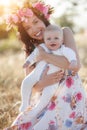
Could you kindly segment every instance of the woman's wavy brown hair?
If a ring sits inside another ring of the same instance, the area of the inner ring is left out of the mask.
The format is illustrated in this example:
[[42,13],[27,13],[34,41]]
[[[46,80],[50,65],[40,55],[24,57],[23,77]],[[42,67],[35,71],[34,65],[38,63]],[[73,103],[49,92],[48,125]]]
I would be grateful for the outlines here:
[[[42,41],[31,38],[27,32],[26,31],[22,24],[23,23],[19,23],[18,25],[18,29],[20,36],[21,39],[24,45],[24,49],[26,53],[27,56],[32,52],[36,45],[40,44]],[[24,7],[28,7],[28,8],[32,9],[33,13],[41,20],[43,21],[46,26],[48,26],[50,24],[48,20],[46,19],[42,13],[34,8],[28,3],[26,3]],[[51,9],[49,13],[50,15],[53,11],[53,7],[52,10]]]

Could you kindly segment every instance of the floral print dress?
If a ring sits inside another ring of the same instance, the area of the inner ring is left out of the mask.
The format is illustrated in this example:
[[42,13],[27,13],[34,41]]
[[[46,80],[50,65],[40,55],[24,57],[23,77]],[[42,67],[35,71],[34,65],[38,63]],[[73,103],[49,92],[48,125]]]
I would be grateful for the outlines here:
[[4,129],[7,130],[87,130],[87,101],[86,94],[82,86],[82,84],[78,76],[78,75],[74,76],[66,76],[64,81],[63,82],[60,86],[61,87],[60,91],[55,97],[55,94],[47,106],[42,110],[38,113],[35,114],[35,116],[32,116],[32,112],[36,111],[35,110],[35,108],[31,109],[31,108],[28,109],[22,113],[21,112],[13,123],[11,127]]

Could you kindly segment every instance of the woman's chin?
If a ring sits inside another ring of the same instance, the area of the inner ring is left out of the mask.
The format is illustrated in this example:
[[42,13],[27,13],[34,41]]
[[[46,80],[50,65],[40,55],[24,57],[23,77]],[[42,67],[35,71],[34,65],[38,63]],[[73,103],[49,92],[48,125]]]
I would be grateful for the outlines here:
[[41,35],[40,37],[36,37],[35,39],[40,40],[44,39],[43,38]]

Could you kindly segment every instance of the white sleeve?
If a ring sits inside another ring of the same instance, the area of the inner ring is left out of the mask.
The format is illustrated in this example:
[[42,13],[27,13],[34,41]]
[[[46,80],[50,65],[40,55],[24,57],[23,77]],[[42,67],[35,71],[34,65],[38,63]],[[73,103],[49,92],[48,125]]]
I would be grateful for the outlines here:
[[35,48],[33,52],[27,57],[26,61],[30,62],[31,64],[33,62],[34,63],[36,55],[37,53],[38,55],[38,48]]
[[[39,52],[38,48],[35,48],[33,52],[27,57],[26,61],[31,62],[29,63],[34,63],[35,61],[36,56]],[[43,43],[38,46],[40,46],[47,52],[49,52],[48,48],[46,47],[44,43]]]
[[50,50],[46,47],[47,46],[43,43],[38,46],[40,46],[48,53],[50,53]]
[[63,47],[62,52],[65,57],[66,57],[69,62],[74,61],[72,60],[77,61],[75,52],[70,48],[66,47]]

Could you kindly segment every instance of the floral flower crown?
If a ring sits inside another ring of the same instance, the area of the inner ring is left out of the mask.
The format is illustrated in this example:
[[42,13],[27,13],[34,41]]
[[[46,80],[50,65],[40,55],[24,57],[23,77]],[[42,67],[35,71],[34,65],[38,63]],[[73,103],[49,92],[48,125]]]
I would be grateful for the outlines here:
[[6,20],[6,22],[10,27],[11,29],[12,25],[15,25],[22,22],[28,22],[28,18],[33,16],[34,13],[40,16],[43,16],[48,20],[53,11],[53,8],[49,6],[51,5],[45,5],[45,4],[41,2],[36,2],[38,3],[35,3],[31,5],[28,3],[25,4],[24,7],[20,8],[21,9],[17,9],[11,14],[10,14]]

